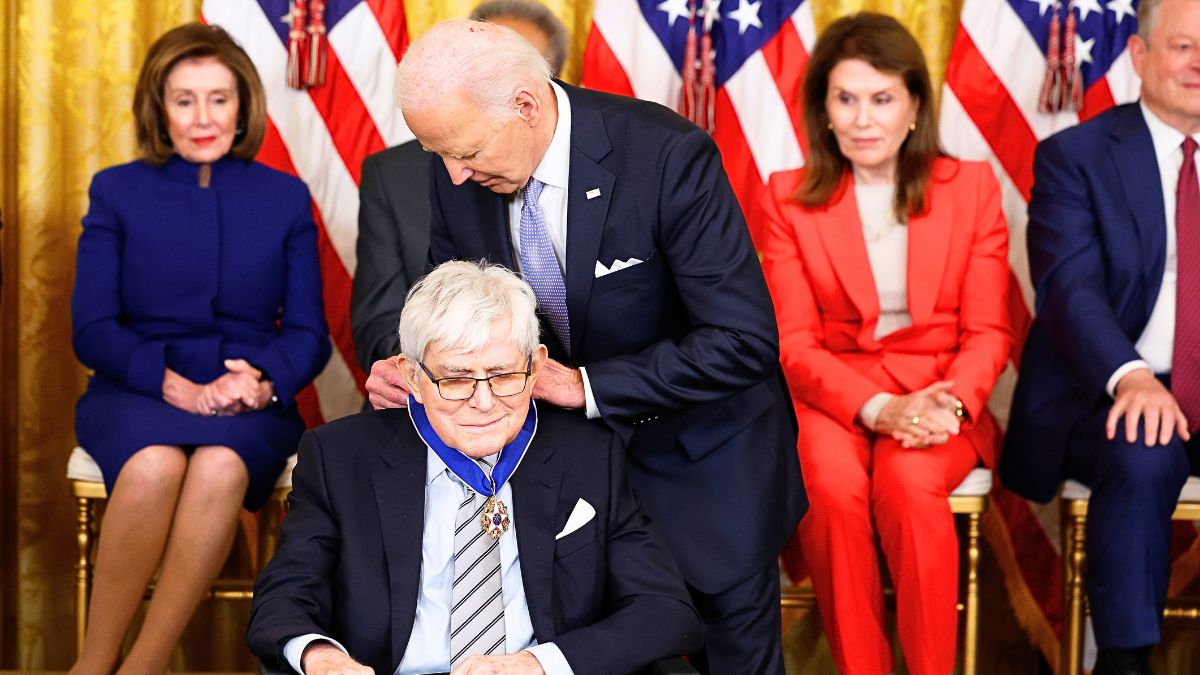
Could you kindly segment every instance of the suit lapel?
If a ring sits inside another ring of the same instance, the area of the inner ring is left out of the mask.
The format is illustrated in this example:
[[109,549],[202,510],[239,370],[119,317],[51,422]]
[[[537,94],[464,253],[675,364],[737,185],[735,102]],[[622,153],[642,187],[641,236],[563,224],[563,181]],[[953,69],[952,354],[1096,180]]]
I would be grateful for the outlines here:
[[[418,603],[424,520],[426,459],[426,448],[417,439],[415,432],[406,435],[401,427],[380,451],[380,463],[372,474],[372,484],[378,507],[381,531],[389,578],[393,670],[399,665],[411,634],[415,615],[413,609]],[[397,418],[400,424],[407,423],[407,418]]]
[[1161,178],[1152,139],[1138,104],[1134,103],[1123,107],[1118,113],[1111,130],[1115,141],[1108,149],[1109,157],[1119,176],[1129,210],[1136,226],[1142,260],[1152,262],[1142,266],[1146,294],[1144,311],[1147,318],[1157,298],[1166,260],[1166,227]]
[[527,603],[534,632],[540,641],[547,641],[555,636],[553,613],[552,568],[556,529],[555,509],[561,485],[561,471],[552,460],[555,450],[544,441],[535,439],[511,483],[514,497],[514,510],[521,571]]
[[818,231],[834,269],[845,290],[863,319],[864,331],[868,326],[872,332],[879,315],[878,295],[875,286],[854,194],[852,179],[845,178],[826,209],[817,215]]
[[573,87],[562,85],[570,98],[572,121],[568,190],[566,286],[572,357],[577,360],[580,352],[597,259],[616,178],[598,162],[612,150],[600,111],[578,95]]
[[502,265],[510,270],[517,270],[513,254],[513,248],[509,224],[507,196],[493,193],[486,188],[477,185],[476,196],[480,201],[478,211],[481,222],[488,261]]
[[951,241],[952,214],[950,200],[937,200],[937,168],[935,164],[933,179],[935,183],[930,191],[930,208],[926,214],[910,217],[908,228],[907,277],[907,297],[909,313],[915,325],[926,324],[931,318],[940,287]]

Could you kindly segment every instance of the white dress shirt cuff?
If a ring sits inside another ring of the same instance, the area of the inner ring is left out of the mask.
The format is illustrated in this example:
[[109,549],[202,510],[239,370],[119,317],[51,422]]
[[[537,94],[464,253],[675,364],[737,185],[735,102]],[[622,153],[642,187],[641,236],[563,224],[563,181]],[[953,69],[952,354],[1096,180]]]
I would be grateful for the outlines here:
[[859,412],[859,417],[863,425],[868,429],[874,431],[878,416],[886,405],[895,398],[895,395],[887,392],[880,392],[870,398],[862,407]]
[[322,640],[330,643],[348,655],[348,651],[337,641],[319,634],[306,634],[291,639],[284,645],[284,654],[285,658],[294,670],[302,675],[304,672],[301,666],[303,653],[307,646],[315,641]]
[[596,404],[586,369],[581,366],[580,371],[583,383],[585,398],[586,417],[589,419],[595,419],[600,417],[600,413]]
[[1138,369],[1144,369],[1152,371],[1150,366],[1146,361],[1138,359],[1128,362],[1122,365],[1115,370],[1106,383],[1106,390],[1110,397],[1115,399],[1116,395],[1115,389],[1122,377],[1132,371]]
[[574,675],[572,669],[559,648],[552,643],[544,643],[528,647],[525,651],[532,653],[539,662],[546,675]]

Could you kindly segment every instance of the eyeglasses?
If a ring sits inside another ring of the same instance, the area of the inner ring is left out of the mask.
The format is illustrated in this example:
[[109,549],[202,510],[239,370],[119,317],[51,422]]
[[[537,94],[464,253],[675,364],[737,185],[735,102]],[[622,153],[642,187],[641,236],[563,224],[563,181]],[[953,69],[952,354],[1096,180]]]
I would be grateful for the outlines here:
[[436,378],[423,362],[417,361],[429,379],[438,387],[439,394],[444,400],[459,401],[470,399],[474,394],[478,383],[486,381],[490,388],[492,395],[498,397],[507,397],[514,396],[523,392],[526,386],[528,378],[531,373],[532,357],[530,355],[526,370],[522,372],[501,373],[487,377],[480,378],[456,376],[452,377]]

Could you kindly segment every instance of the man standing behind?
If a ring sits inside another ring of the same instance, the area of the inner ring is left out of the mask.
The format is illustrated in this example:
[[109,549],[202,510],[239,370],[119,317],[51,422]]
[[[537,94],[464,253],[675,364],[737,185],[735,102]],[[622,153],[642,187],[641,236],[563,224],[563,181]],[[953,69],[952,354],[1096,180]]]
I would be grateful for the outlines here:
[[[627,439],[630,481],[676,557],[706,626],[707,646],[691,660],[701,672],[783,673],[776,555],[806,508],[795,450],[796,427],[778,365],[778,337],[771,301],[744,221],[711,137],[670,110],[651,103],[579,89],[552,80],[544,59],[513,31],[475,21],[440,23],[409,47],[397,73],[397,95],[406,121],[424,147],[443,159],[431,174],[431,257],[434,263],[453,258],[486,259],[520,271],[535,290],[550,355],[533,395],[545,402],[600,418]],[[367,384],[375,405],[400,405],[405,397],[394,376],[385,381],[380,368]]]
[[1005,484],[1030,499],[1048,501],[1065,475],[1091,487],[1087,527],[1087,590],[1099,653],[1095,673],[1149,673],[1149,653],[1158,641],[1169,576],[1170,517],[1189,471],[1188,454],[1198,450],[1192,436],[1200,422],[1200,181],[1197,177],[1197,142],[1200,138],[1200,0],[1143,0],[1138,13],[1139,29],[1127,46],[1142,85],[1140,102],[1116,107],[1088,122],[1055,135],[1038,145],[1027,242],[1037,301],[1037,318],[1027,341],[1000,471]]
[[[357,265],[353,281],[350,312],[356,355],[362,368],[370,373],[373,362],[393,373],[396,365],[385,360],[398,354],[396,324],[409,288],[425,272],[429,246],[429,172],[430,154],[423,150],[419,141],[413,140],[368,156],[363,162],[358,223]],[[567,57],[568,34],[564,25],[547,7],[536,0],[488,0],[472,9],[470,19],[490,22],[510,28],[529,41],[548,61],[553,75],[557,77]]]

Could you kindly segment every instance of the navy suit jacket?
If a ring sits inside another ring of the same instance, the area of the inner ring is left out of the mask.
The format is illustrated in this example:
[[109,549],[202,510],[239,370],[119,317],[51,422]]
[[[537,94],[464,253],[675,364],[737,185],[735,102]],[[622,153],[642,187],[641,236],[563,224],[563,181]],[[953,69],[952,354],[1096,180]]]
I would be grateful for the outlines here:
[[[642,503],[661,528],[689,583],[705,592],[717,593],[771,564],[807,506],[795,450],[796,424],[778,362],[778,333],[768,290],[741,212],[711,138],[671,110],[655,104],[563,85],[572,108],[565,279],[571,336],[570,358],[544,321],[542,335],[553,358],[575,366],[586,366],[596,403],[605,422],[628,440],[629,475]],[[431,162],[431,260],[435,264],[451,259],[487,259],[515,270],[505,198],[471,182],[454,187],[440,162]],[[595,279],[597,261],[607,267],[633,257],[644,262]]]
[[[427,449],[403,408],[355,414],[307,432],[301,441],[288,517],[283,521],[280,548],[257,580],[247,638],[252,651],[272,667],[289,670],[282,652],[288,639],[313,632],[341,641],[352,657],[383,675],[392,673],[401,662],[411,634],[418,598],[421,566]],[[620,440],[611,432],[567,412],[540,405],[538,432],[511,483],[521,570],[533,631],[539,643],[554,641],[577,674],[633,672],[660,658],[694,652],[702,642],[702,626],[673,560],[633,498],[625,474]],[[598,514],[578,530],[556,540],[580,497],[592,504]]]
[[1025,346],[1000,468],[1004,484],[1026,497],[1044,502],[1052,498],[1065,474],[1065,459],[1071,443],[1096,442],[1097,432],[1083,433],[1080,425],[1093,422],[1098,411],[1112,404],[1105,385],[1117,367],[1140,358],[1134,346],[1146,325],[1160,289],[1166,258],[1166,228],[1161,179],[1151,136],[1138,103],[1118,106],[1087,122],[1060,132],[1040,143],[1036,152],[1027,237],[1031,274],[1036,294],[1036,316]]
[[364,371],[369,373],[373,362],[395,356],[399,351],[397,324],[409,289],[426,271],[429,246],[429,155],[416,139],[365,157],[362,166],[356,251],[357,265],[353,279],[350,309],[351,326],[357,359]]

